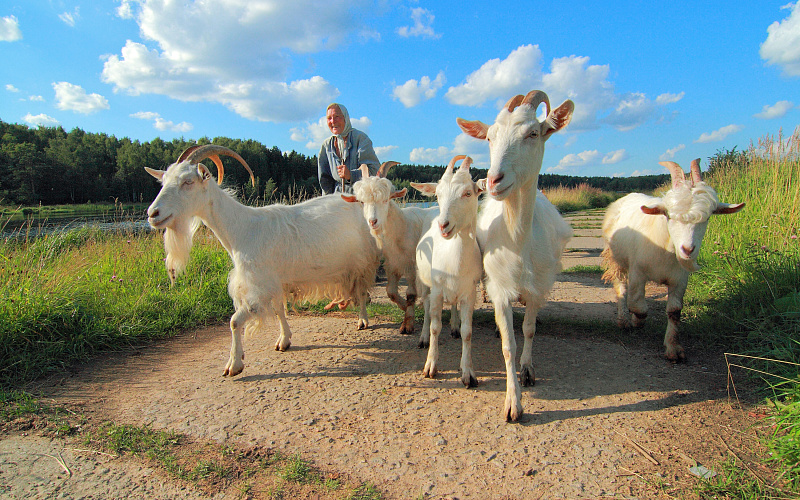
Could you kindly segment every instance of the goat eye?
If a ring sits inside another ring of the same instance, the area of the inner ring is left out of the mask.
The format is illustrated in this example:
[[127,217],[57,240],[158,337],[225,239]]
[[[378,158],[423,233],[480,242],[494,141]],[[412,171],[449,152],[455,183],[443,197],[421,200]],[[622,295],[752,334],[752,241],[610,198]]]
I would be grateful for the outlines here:
[[529,135],[531,138],[535,138],[538,137],[539,133],[537,129],[536,131],[535,129],[531,131]]
[[465,191],[467,192],[464,192],[462,196],[465,197],[471,197],[472,193],[469,191]]

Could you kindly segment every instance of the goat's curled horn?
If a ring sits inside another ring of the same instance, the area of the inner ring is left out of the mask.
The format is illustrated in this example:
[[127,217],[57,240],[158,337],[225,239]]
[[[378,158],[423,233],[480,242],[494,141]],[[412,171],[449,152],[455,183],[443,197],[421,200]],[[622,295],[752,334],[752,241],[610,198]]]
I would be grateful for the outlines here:
[[394,166],[399,165],[400,163],[396,161],[387,161],[382,163],[379,169],[378,173],[378,177],[385,178],[387,175],[390,168]]
[[253,172],[243,158],[235,152],[225,147],[212,144],[198,146],[191,146],[184,151],[179,158],[179,161],[188,161],[191,163],[196,164],[207,158],[211,159],[217,167],[218,171],[218,184],[221,184],[224,176],[224,167],[218,155],[223,155],[231,157],[237,160],[243,165],[250,175],[252,185],[255,186],[255,180]]
[[467,158],[467,156],[465,155],[455,155],[450,161],[446,168],[446,172],[452,172],[457,161]]
[[532,90],[525,96],[521,103],[522,104],[530,104],[534,110],[543,102],[545,103],[546,107],[546,116],[550,116],[550,104],[549,99],[546,93],[540,90]]

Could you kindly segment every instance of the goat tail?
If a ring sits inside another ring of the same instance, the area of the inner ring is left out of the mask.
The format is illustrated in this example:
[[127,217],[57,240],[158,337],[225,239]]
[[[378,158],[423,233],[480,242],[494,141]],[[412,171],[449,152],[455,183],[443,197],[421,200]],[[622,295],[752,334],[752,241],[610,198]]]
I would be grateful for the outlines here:
[[607,245],[601,253],[603,273],[602,280],[607,283],[624,282],[627,280],[627,271],[619,266],[614,258],[613,254],[610,248]]

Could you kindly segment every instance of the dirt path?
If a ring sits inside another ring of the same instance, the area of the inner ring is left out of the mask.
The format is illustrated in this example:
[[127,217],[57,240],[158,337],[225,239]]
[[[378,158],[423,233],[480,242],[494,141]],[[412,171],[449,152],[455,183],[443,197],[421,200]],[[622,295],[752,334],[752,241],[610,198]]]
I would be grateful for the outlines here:
[[[692,460],[710,466],[740,444],[750,417],[728,403],[725,365],[719,357],[703,357],[687,345],[690,356],[686,364],[674,365],[662,360],[659,339],[648,338],[635,347],[540,330],[533,344],[537,384],[523,390],[524,417],[512,425],[501,419],[505,380],[499,342],[490,328],[478,327],[473,336],[474,362],[480,386],[467,390],[459,382],[460,341],[441,335],[441,373],[435,381],[421,377],[426,352],[416,348],[416,337],[399,336],[396,325],[374,320],[369,330],[355,332],[352,312],[319,317],[292,314],[293,346],[285,353],[273,351],[275,332],[245,341],[245,372],[231,380],[221,376],[231,344],[226,325],[206,328],[128,356],[110,356],[85,367],[75,376],[39,387],[49,397],[94,418],[149,425],[215,441],[265,446],[303,455],[322,468],[337,471],[376,485],[388,499],[433,498],[483,499],[502,498],[577,498],[620,497],[659,498],[659,492],[680,491],[697,481],[689,472]],[[72,451],[63,442],[8,434],[0,442],[0,492],[15,498],[119,498],[123,497],[184,498],[200,495],[175,481],[166,480],[135,462]],[[595,318],[608,323],[616,314],[611,290],[594,275],[562,275],[542,316]],[[571,217],[577,229],[564,262],[565,267],[599,264],[599,216]],[[654,286],[647,295],[663,310],[664,290]],[[59,454],[74,467],[70,478],[52,456]]]

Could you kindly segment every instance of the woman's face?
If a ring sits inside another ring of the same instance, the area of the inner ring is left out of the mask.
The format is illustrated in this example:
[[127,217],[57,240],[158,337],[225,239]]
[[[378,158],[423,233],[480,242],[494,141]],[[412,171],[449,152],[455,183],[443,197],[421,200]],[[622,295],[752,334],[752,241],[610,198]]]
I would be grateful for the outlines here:
[[334,135],[338,135],[344,130],[345,124],[345,120],[343,115],[338,107],[334,106],[327,110],[327,124],[329,128]]

